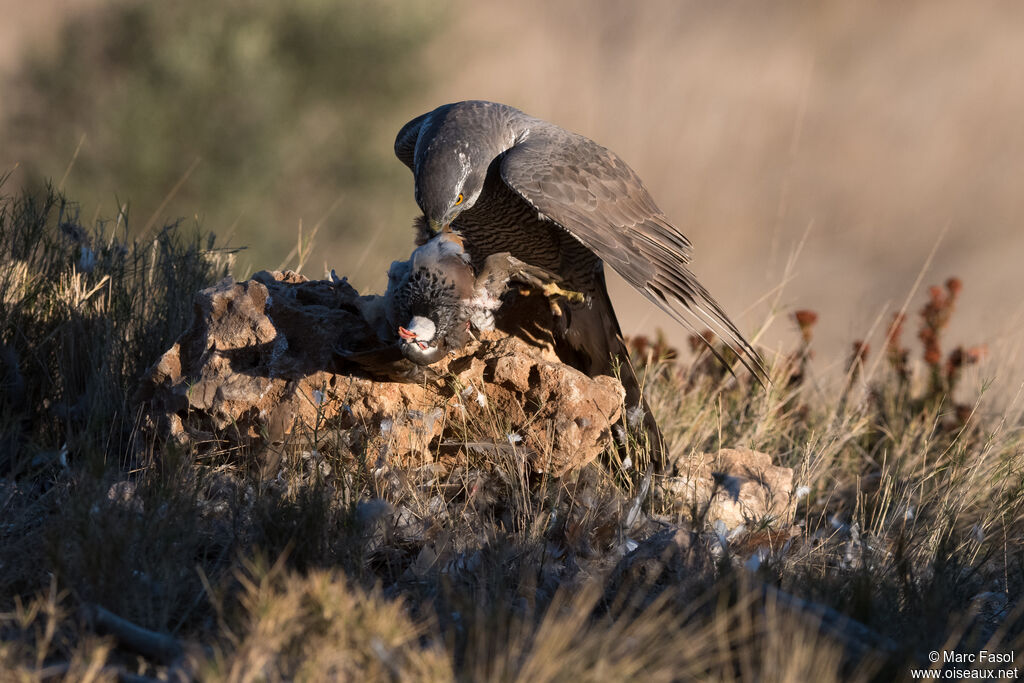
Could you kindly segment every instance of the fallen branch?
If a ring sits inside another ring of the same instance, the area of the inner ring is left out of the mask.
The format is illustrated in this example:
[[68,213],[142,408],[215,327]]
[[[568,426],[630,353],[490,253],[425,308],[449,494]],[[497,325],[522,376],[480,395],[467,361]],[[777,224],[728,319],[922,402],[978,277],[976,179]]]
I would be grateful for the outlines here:
[[812,616],[820,621],[820,630],[838,639],[850,653],[862,656],[866,651],[876,651],[888,654],[899,652],[899,646],[891,639],[873,630],[866,625],[828,606],[801,598],[766,584],[761,587],[764,599],[795,614]]
[[170,665],[184,655],[184,647],[179,641],[171,636],[153,631],[137,625],[97,605],[84,605],[83,610],[84,617],[95,629],[112,635],[121,644],[150,659],[160,663]]

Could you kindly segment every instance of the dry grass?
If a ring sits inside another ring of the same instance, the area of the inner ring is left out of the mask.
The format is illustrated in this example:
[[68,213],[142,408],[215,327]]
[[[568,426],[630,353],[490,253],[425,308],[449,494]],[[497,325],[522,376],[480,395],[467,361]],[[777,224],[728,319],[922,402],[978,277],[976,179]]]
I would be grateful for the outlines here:
[[[440,444],[420,465],[396,468],[322,421],[282,448],[229,450],[216,443],[180,450],[139,433],[131,397],[137,375],[185,326],[191,292],[225,272],[225,254],[171,226],[146,242],[117,239],[115,225],[86,230],[65,202],[53,195],[39,200],[7,198],[0,209],[4,394],[5,456],[0,468],[0,669],[15,680],[88,680],[185,675],[224,681],[353,679],[452,680],[883,680],[907,677],[930,649],[1018,648],[1022,632],[1018,597],[1024,577],[1024,423],[1019,402],[997,406],[962,373],[972,355],[944,348],[956,284],[932,293],[919,316],[907,315],[903,329],[920,325],[923,355],[892,329],[883,355],[854,354],[846,380],[833,387],[818,384],[813,357],[816,314],[800,313],[793,354],[777,360],[768,393],[700,357],[685,365],[665,342],[634,341],[652,402],[676,457],[734,445],[762,449],[797,472],[797,523],[787,532],[754,523],[737,529],[714,528],[699,515],[668,513],[653,495],[634,511],[642,476],[615,454],[560,481],[525,471],[512,443],[496,456],[465,445]],[[134,643],[95,616],[99,607],[171,641],[175,658]],[[466,432],[508,444],[500,418]]]

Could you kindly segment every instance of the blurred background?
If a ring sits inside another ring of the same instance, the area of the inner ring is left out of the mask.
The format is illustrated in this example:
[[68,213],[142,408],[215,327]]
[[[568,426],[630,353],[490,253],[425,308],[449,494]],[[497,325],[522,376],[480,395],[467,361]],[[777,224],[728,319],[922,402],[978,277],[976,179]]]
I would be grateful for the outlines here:
[[[2,193],[53,181],[81,204],[82,217],[114,220],[126,210],[128,230],[142,234],[180,217],[243,246],[237,275],[283,265],[300,238],[318,230],[303,272],[317,278],[332,266],[364,292],[383,290],[387,265],[411,251],[412,175],[392,155],[393,136],[405,121],[444,102],[474,98],[506,102],[594,139],[619,153],[642,176],[658,203],[696,246],[694,271],[750,335],[771,321],[759,340],[773,348],[792,348],[797,333],[789,315],[795,308],[816,310],[819,365],[842,369],[852,340],[868,338],[877,350],[893,310],[904,303],[920,275],[927,286],[958,275],[965,285],[949,337],[952,343],[988,345],[991,367],[1020,369],[1024,332],[1024,4],[993,2],[720,2],[572,0],[562,2],[478,0],[238,0],[161,3],[118,0],[0,0],[0,172],[11,172]],[[685,347],[686,333],[616,279],[612,295],[627,335],[664,329],[672,342]],[[911,302],[912,317],[926,298],[920,288]]]

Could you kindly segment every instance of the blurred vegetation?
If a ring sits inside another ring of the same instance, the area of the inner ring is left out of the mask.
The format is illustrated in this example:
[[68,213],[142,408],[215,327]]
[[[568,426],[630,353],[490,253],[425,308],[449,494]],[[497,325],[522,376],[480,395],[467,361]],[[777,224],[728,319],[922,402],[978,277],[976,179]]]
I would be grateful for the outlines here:
[[60,178],[74,161],[61,187],[83,201],[83,211],[114,216],[127,203],[133,229],[187,216],[222,234],[235,233],[252,248],[242,261],[256,268],[277,267],[295,243],[300,220],[305,234],[330,213],[322,229],[337,240],[372,228],[393,230],[408,217],[389,195],[409,172],[392,157],[394,131],[410,116],[411,99],[429,79],[420,53],[443,12],[443,4],[401,0],[305,0],[283,3],[253,0],[159,3],[120,0],[67,20],[55,51],[30,55],[14,83],[7,120],[0,137],[10,137],[32,187],[39,188],[47,177]]

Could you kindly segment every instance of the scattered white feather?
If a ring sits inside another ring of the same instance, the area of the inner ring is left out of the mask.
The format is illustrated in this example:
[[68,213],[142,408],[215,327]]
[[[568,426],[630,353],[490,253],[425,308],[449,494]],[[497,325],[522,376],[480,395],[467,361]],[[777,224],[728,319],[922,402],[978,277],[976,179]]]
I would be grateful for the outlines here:
[[626,433],[624,429],[618,424],[612,425],[612,430],[615,438],[619,444],[624,446],[627,442]]
[[627,412],[627,422],[631,428],[635,429],[639,428],[643,421],[646,414],[641,404],[638,405],[628,409]]

